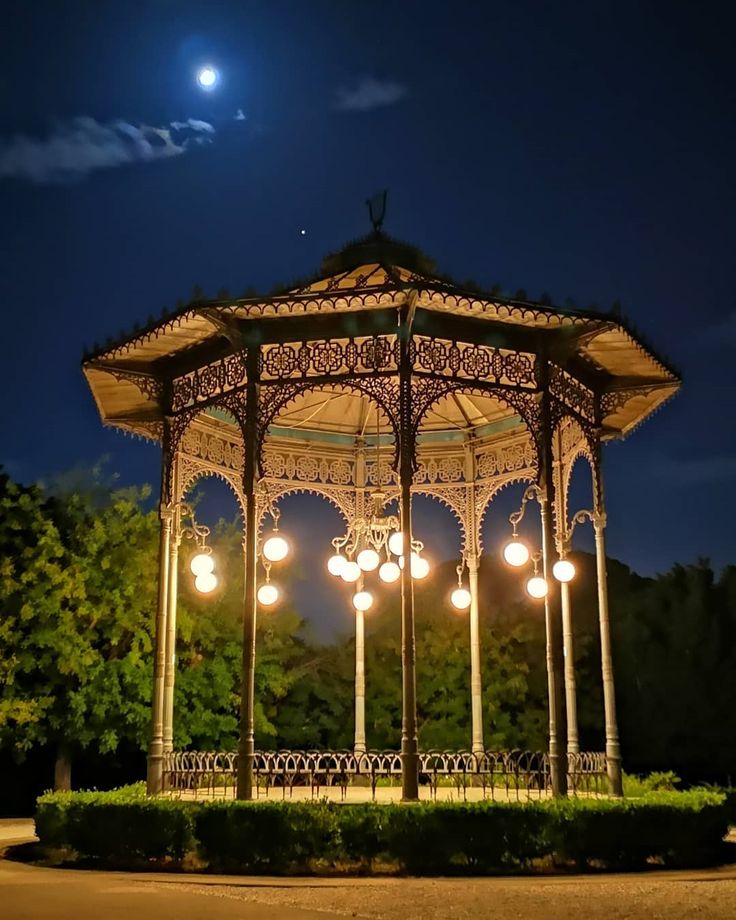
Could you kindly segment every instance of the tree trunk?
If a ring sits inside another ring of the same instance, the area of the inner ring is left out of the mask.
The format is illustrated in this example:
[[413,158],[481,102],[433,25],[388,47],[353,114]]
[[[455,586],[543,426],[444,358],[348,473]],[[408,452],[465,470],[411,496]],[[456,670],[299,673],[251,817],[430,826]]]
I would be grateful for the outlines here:
[[69,748],[65,745],[61,743],[57,749],[54,771],[54,791],[71,791],[71,770],[72,764]]

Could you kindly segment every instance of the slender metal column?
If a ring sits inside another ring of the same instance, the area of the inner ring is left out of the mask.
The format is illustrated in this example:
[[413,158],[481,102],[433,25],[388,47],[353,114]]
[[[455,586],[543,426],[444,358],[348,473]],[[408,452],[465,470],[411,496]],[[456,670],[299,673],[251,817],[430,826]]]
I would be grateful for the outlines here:
[[169,559],[166,638],[166,658],[164,676],[164,704],[163,749],[164,753],[172,752],[173,748],[174,702],[176,663],[176,631],[178,584],[178,554],[181,541],[180,524],[180,510],[178,504],[174,510],[172,521],[172,532],[169,548]]
[[355,610],[355,723],[354,750],[356,754],[366,753],[365,712],[365,674],[364,651],[364,611]]
[[416,720],[415,629],[413,588],[409,562],[412,535],[411,512],[411,488],[413,476],[413,449],[411,369],[410,344],[411,331],[407,308],[404,308],[399,333],[400,434],[399,455],[400,503],[401,528],[403,535],[405,564],[401,571],[402,673],[402,726],[401,749],[402,775],[402,799],[406,801],[418,801],[418,744]]
[[[564,673],[567,732],[567,754],[579,754],[579,739],[576,694],[574,639],[570,588],[568,583],[560,584],[563,639]],[[567,553],[571,533],[568,523],[567,470],[563,453],[561,432],[559,426],[555,433],[553,446],[556,457],[553,464],[556,508],[556,541],[557,551],[561,558]]]
[[601,644],[601,660],[605,718],[606,753],[609,793],[619,797],[623,795],[622,762],[617,721],[613,663],[611,647],[608,600],[605,537],[606,518],[601,467],[600,446],[598,446],[593,465],[594,491],[594,511],[593,522],[595,538],[600,640]]
[[245,499],[245,530],[244,539],[245,575],[243,629],[242,679],[238,760],[237,799],[253,799],[253,764],[255,747],[254,724],[255,669],[256,651],[256,577],[257,555],[257,520],[255,491],[258,441],[257,435],[259,387],[258,382],[258,366],[259,350],[255,345],[247,348],[246,369],[247,376],[245,414],[243,489]]
[[574,650],[574,641],[569,583],[560,583],[563,638],[564,678],[566,705],[567,731],[567,754],[576,754],[580,752],[576,696],[576,684]]
[[563,689],[563,648],[558,583],[551,573],[555,557],[554,502],[555,498],[553,471],[552,432],[548,361],[542,360],[540,368],[540,375],[542,387],[540,460],[539,478],[542,531],[543,575],[549,588],[545,600],[546,655],[548,687],[549,723],[549,755],[552,792],[554,796],[565,796],[567,792],[567,760],[564,743],[565,733],[565,719]]
[[468,556],[467,561],[469,584],[469,589],[471,600],[469,614],[471,670],[471,712],[472,740],[471,749],[474,754],[483,754],[484,748],[483,716],[482,709],[482,686],[479,629],[478,577],[479,563],[477,555],[473,554]]
[[[164,683],[164,677],[166,658],[166,630],[169,577],[170,546],[172,526],[172,509],[162,502],[160,512],[159,564],[158,602],[155,629],[154,670],[152,700],[152,720],[151,737],[148,754],[147,777],[147,795],[156,795],[162,791],[163,755]],[[165,482],[167,461],[164,455],[164,480]],[[163,485],[161,493],[166,493]]]

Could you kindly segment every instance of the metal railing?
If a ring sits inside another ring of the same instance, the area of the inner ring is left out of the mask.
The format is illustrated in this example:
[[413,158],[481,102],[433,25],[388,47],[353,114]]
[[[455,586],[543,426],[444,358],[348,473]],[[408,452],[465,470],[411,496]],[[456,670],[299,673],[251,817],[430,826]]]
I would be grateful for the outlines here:
[[[283,798],[292,797],[295,788],[309,788],[312,798],[319,797],[322,787],[339,788],[344,801],[349,785],[370,785],[371,797],[375,800],[377,787],[383,783],[398,784],[401,774],[401,755],[395,751],[374,751],[358,754],[348,750],[302,751],[256,751],[253,768],[256,795],[268,797],[271,792],[280,792]],[[450,786],[465,800],[469,788],[481,789],[482,799],[501,797],[518,801],[542,797],[550,793],[550,772],[548,755],[544,752],[510,751],[506,752],[488,751],[478,754],[467,751],[427,751],[419,754],[420,785],[428,787],[432,798],[436,799],[439,786]],[[237,783],[237,753],[184,751],[164,754],[164,789],[170,794],[215,797],[233,797]],[[568,753],[568,790],[572,795],[601,795],[606,793],[606,760],[604,752]]]

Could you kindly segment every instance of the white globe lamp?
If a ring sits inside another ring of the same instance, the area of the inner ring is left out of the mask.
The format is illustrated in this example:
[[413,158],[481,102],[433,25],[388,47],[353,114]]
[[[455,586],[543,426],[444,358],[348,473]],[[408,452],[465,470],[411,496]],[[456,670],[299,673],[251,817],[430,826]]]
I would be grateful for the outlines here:
[[527,581],[526,588],[527,592],[532,598],[539,599],[546,597],[548,590],[548,586],[546,580],[542,577],[538,575],[534,575]]
[[576,573],[575,565],[568,559],[558,559],[553,566],[553,574],[557,581],[564,583],[572,581]]
[[367,548],[359,552],[356,559],[358,565],[362,571],[367,572],[373,571],[380,565],[380,558],[378,553],[372,548]]
[[192,557],[190,564],[190,568],[193,575],[200,576],[210,574],[213,572],[215,564],[213,557],[209,554],[205,553],[199,553]]
[[197,575],[195,579],[195,589],[202,594],[207,594],[212,592],[217,586],[218,582],[216,576],[210,572]]
[[358,591],[353,597],[352,601],[354,606],[357,611],[364,612],[368,610],[373,604],[373,595],[368,591]]
[[270,583],[265,583],[258,588],[257,597],[259,603],[264,606],[271,606],[278,601],[280,594],[279,589],[274,585]]
[[505,561],[510,565],[514,567],[520,567],[524,565],[528,562],[530,556],[528,547],[519,540],[515,539],[504,546],[503,554]]
[[340,575],[345,582],[350,583],[354,583],[360,578],[362,571],[357,563],[347,559],[341,571]]
[[462,587],[458,587],[451,593],[451,603],[457,610],[462,611],[468,609],[471,603],[471,596],[469,591]]
[[380,579],[384,582],[390,584],[396,582],[400,576],[400,568],[394,561],[387,561],[380,566],[378,574]]

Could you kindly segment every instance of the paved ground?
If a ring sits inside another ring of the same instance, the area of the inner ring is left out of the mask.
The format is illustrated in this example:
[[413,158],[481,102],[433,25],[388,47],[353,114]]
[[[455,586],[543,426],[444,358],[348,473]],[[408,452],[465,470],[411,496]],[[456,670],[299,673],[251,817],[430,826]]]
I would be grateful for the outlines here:
[[[45,869],[0,860],[0,918],[6,920],[200,920],[328,920],[329,915],[374,920],[449,920],[657,920],[733,920],[736,916],[736,866],[709,871],[542,878],[442,879],[289,879],[135,874]],[[0,841],[28,839],[31,822],[0,822]]]

